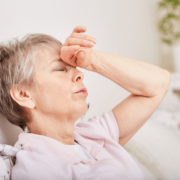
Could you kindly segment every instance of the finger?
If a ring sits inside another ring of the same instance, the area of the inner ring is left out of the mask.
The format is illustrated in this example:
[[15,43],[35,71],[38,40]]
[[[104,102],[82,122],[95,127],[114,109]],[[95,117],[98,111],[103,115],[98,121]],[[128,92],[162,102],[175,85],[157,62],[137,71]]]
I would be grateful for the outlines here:
[[61,55],[60,56],[63,61],[73,66],[76,66],[75,62],[73,62],[73,57],[76,52],[80,49],[80,46],[76,45],[74,46],[65,46],[61,48]]
[[94,42],[95,43],[96,43],[96,39],[92,37],[85,34],[76,33],[72,33],[70,37],[68,38],[72,38],[83,39]]
[[85,32],[86,31],[86,27],[82,26],[79,26],[75,27],[72,33],[78,33]]
[[93,47],[94,45],[94,43],[90,41],[82,39],[73,38],[69,38],[67,41],[67,46],[78,45],[82,47]]

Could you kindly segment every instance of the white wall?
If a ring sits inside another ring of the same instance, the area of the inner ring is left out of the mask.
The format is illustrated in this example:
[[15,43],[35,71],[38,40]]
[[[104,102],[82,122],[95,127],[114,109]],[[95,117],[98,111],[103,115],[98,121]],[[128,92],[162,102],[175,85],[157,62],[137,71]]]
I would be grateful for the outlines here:
[[[53,0],[18,0],[14,1],[10,0],[0,0],[0,42],[5,41],[14,37],[21,37],[28,33],[44,33],[49,34],[57,38],[63,43],[70,34],[75,26],[82,25],[87,28],[87,34],[97,39],[97,43],[94,48],[97,50],[121,55],[126,56],[160,66],[159,43],[159,39],[156,24],[156,0],[100,0]],[[108,79],[96,73],[78,68],[85,73],[84,83],[88,90],[89,95],[86,102],[90,102],[90,108],[85,116],[84,121],[95,115],[100,115],[104,112],[110,110],[129,95],[130,93]],[[1,122],[0,126],[4,129],[3,133],[10,134],[9,136],[16,137],[20,131],[19,127],[14,131],[9,131],[10,126],[0,120]],[[8,140],[6,143],[13,144],[14,142]]]

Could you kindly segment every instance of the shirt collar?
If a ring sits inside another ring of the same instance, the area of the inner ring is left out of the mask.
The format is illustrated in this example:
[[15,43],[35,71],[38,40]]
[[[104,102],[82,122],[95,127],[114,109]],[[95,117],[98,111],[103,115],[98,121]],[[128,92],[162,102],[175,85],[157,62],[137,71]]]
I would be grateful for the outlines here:
[[[79,157],[71,148],[60,142],[52,138],[46,136],[30,133],[20,133],[19,136],[18,140],[19,144],[23,146],[24,144],[30,151],[34,151],[34,149],[39,148],[40,148],[49,152],[59,157],[67,162],[71,164],[74,164],[79,162],[83,160],[83,158]],[[103,142],[96,144],[93,140],[87,139],[83,137],[76,132],[74,130],[74,139],[76,139],[80,145],[84,147],[93,157],[95,157],[98,150],[102,147],[104,143]]]

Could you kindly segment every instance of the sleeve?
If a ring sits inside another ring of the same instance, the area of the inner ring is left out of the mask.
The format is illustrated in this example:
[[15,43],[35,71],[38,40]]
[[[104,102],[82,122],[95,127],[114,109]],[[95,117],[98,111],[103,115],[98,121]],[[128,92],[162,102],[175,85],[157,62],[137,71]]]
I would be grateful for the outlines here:
[[112,111],[107,111],[109,112],[105,112],[100,116],[95,116],[92,118],[88,119],[88,121],[86,122],[82,122],[77,125],[77,127],[81,128],[81,134],[88,136],[88,135],[95,138],[102,138],[103,135],[103,138],[108,138],[118,143],[119,143],[119,139],[120,135],[119,134],[119,130],[117,122]]

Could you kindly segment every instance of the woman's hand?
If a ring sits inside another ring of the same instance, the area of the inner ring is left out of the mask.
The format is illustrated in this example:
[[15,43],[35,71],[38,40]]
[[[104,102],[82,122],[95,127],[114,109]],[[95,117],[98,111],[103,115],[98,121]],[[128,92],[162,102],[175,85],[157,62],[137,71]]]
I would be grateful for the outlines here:
[[91,67],[93,59],[94,54],[94,50],[92,48],[96,42],[96,41],[94,38],[84,34],[81,34],[81,32],[85,32],[86,30],[87,29],[83,26],[76,26],[70,36],[66,39],[65,43],[62,45],[60,57],[63,61],[72,66],[77,66],[88,70],[92,70],[92,67]]

